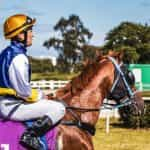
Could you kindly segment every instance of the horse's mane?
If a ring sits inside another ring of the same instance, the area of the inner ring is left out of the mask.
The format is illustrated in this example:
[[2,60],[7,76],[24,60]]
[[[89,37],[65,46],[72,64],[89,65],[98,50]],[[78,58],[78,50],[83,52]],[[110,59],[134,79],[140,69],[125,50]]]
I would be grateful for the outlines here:
[[107,58],[108,60],[108,56],[114,57],[114,58],[119,60],[117,61],[121,61],[122,58],[120,57],[120,53],[112,51],[109,51],[109,53],[107,55],[99,56],[92,62],[91,62],[84,67],[82,72],[77,76],[72,79],[65,87],[61,88],[56,91],[56,96],[59,97],[63,97],[66,93],[70,92],[69,93],[73,95],[81,92],[89,83],[97,73],[98,72],[102,61],[106,60]]
[[86,86],[93,78],[97,73],[101,64],[100,63],[101,61],[106,59],[106,57],[104,56],[102,57],[100,57],[96,59],[96,60],[84,67],[82,72],[76,77],[73,78],[71,82],[72,88],[72,93],[76,93],[82,91]]
[[91,62],[84,67],[81,73],[77,76],[73,78],[72,79],[71,81],[62,88],[58,89],[56,92],[56,97],[61,97],[67,93],[69,92],[73,95],[77,93],[80,93],[84,88],[91,80],[94,76],[98,70],[99,68],[99,64],[100,64],[99,62],[104,59],[106,59],[106,57],[104,56],[102,57],[100,57],[96,59],[96,60],[91,63]]

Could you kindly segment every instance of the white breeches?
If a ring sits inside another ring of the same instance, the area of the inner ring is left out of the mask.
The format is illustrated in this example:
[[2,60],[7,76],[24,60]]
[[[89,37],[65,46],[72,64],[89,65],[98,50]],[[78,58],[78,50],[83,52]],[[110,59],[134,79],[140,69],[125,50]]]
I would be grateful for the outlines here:
[[[45,116],[45,115],[49,116],[52,121],[54,124],[60,120],[60,119],[64,117],[65,113],[65,108],[63,104],[62,103],[50,100],[43,99],[43,100],[38,101],[34,103],[27,103],[29,104],[24,103],[19,106],[15,112],[11,115],[10,120],[21,121],[31,120],[34,119]],[[1,114],[5,117],[7,117],[9,113],[16,104],[6,105],[8,103],[15,102],[18,100],[7,99],[3,100],[2,101],[0,97],[0,108]]]

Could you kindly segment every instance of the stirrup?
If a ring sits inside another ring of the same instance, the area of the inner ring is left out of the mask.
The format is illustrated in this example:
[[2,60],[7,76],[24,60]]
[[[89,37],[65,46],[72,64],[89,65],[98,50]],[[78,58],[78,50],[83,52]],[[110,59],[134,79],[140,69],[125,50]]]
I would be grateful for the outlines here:
[[43,147],[40,142],[40,139],[36,136],[32,134],[26,132],[26,133],[23,134],[20,140],[20,144],[26,148],[29,148],[31,150],[43,150]]

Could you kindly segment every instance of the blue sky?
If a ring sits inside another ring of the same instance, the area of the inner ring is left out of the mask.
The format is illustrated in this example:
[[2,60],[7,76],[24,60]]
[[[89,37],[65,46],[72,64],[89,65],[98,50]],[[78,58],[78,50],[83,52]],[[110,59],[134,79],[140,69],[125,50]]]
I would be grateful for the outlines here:
[[146,23],[150,24],[150,0],[125,0],[127,1],[119,0],[62,0],[0,0],[0,50],[6,47],[9,41],[5,41],[3,37],[3,23],[8,16],[18,13],[24,13],[28,15],[37,19],[37,23],[34,29],[34,33],[35,35],[32,47],[29,49],[28,54],[34,56],[42,56],[44,55],[55,56],[58,54],[53,50],[48,51],[45,47],[41,46],[45,40],[54,35],[53,27],[56,23],[62,16],[68,18],[69,14],[74,14],[78,15],[86,27],[94,34],[90,42],[91,44],[96,45],[100,45],[104,44],[104,39],[106,34],[112,29],[123,21],[130,21],[140,23]]

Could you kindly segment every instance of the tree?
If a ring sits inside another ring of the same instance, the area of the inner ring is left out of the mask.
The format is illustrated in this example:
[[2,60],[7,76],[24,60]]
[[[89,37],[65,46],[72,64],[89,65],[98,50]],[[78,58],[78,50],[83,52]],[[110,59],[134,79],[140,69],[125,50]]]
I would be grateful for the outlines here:
[[123,22],[118,26],[116,27],[107,34],[106,39],[106,43],[104,46],[104,48],[106,51],[110,49],[117,50],[124,50],[125,55],[124,60],[127,63],[150,63],[150,28],[146,23],[145,25],[128,22]]
[[85,45],[82,47],[83,55],[83,62],[85,65],[89,63],[91,63],[97,59],[97,57],[103,54],[102,47],[98,46],[89,45]]
[[92,34],[83,24],[78,15],[72,15],[67,19],[66,19],[63,17],[58,21],[54,27],[54,31],[58,33],[60,36],[56,38],[57,37],[51,37],[49,40],[45,41],[43,45],[49,49],[52,47],[56,49],[59,53],[58,60],[58,67],[61,71],[65,72],[69,72],[74,66],[77,63],[82,59],[82,54],[83,56],[82,49],[83,45],[85,45],[89,40],[92,36]]

